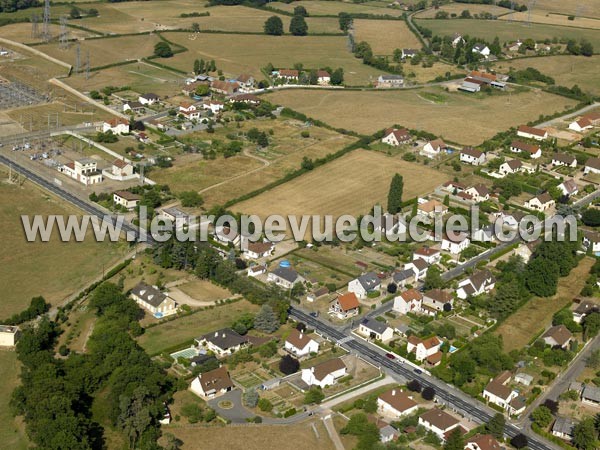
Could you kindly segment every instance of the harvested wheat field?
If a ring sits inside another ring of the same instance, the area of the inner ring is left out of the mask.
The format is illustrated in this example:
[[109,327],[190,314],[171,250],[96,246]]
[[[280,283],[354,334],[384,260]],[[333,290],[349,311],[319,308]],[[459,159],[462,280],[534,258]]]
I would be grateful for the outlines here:
[[354,19],[355,42],[367,41],[370,45],[375,55],[391,55],[395,49],[410,48],[420,49],[422,45],[416,36],[408,27],[404,21],[388,20],[378,20]]
[[[566,98],[534,90],[511,94],[497,94],[489,96],[479,96],[458,92],[446,92],[440,88],[429,88],[400,91],[365,91],[327,92],[308,90],[299,95],[297,91],[280,91],[269,95],[267,99],[276,104],[282,104],[335,127],[347,129],[366,134],[370,134],[394,124],[398,124],[413,129],[423,129],[449,140],[463,144],[476,145],[503,130],[538,118],[541,112],[548,114],[573,107],[577,102]],[[433,102],[422,94],[433,93],[439,101]]]
[[509,9],[494,5],[473,4],[461,3],[450,3],[441,6],[438,8],[432,8],[424,10],[415,14],[415,18],[435,18],[436,14],[441,11],[446,12],[452,16],[452,14],[460,15],[462,11],[467,10],[471,13],[472,16],[488,13],[498,17],[511,12],[511,10]]
[[310,214],[331,215],[338,216],[344,214],[357,215],[367,213],[376,203],[385,204],[392,176],[397,172],[404,176],[404,200],[427,193],[446,179],[444,174],[428,167],[405,161],[397,157],[390,157],[381,153],[364,150],[356,150],[313,171],[246,201],[233,205],[232,210],[250,214],[256,214],[263,217],[272,214],[297,215]]

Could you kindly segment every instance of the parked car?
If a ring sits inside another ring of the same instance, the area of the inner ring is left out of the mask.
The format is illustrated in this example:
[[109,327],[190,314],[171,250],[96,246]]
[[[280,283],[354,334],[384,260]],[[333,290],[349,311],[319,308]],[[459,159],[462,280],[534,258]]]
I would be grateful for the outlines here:
[[386,353],[386,357],[392,360],[396,359],[396,357],[391,353]]

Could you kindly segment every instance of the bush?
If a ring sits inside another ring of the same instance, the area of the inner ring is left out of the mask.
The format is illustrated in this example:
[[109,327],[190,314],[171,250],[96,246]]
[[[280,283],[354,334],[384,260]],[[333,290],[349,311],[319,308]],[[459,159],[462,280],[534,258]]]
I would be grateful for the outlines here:
[[268,412],[272,411],[273,407],[272,403],[267,399],[263,398],[260,398],[257,404],[260,410],[264,412]]

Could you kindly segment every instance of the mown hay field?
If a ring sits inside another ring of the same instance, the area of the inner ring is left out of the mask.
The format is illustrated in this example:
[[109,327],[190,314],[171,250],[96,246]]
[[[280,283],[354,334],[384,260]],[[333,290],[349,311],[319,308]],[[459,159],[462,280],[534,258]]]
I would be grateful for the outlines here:
[[25,450],[29,448],[28,441],[21,419],[15,419],[12,414],[11,410],[8,406],[10,401],[13,390],[19,385],[20,363],[18,362],[16,353],[11,350],[0,350],[0,376],[2,380],[0,387],[0,404],[4,405],[0,412],[0,439],[4,448],[15,450]]
[[420,49],[422,45],[416,36],[408,27],[404,21],[378,20],[354,19],[355,41],[358,42],[365,41],[370,44],[374,54],[379,55],[391,55],[395,49],[410,48]]
[[576,84],[584,91],[600,96],[600,73],[598,69],[600,65],[600,56],[587,57],[567,55],[561,55],[559,56],[551,56],[539,58],[524,58],[502,61],[500,61],[494,65],[494,69],[502,73],[507,73],[510,68],[517,70],[521,70],[530,67],[536,68],[545,75],[553,77],[556,84],[570,87]]
[[473,4],[463,3],[449,3],[439,7],[438,9],[432,8],[424,10],[415,14],[414,18],[434,18],[439,11],[448,12],[450,15],[455,14],[459,17],[463,10],[468,10],[471,14],[473,16],[477,14],[489,13],[495,16],[501,16],[511,12],[512,10],[494,5]]
[[[270,7],[293,13],[294,8],[298,6],[304,6],[310,15],[336,15],[341,12],[360,14],[387,15],[394,16],[401,16],[403,11],[399,9],[387,8],[383,4],[375,2],[357,3],[337,1],[303,0],[290,3],[276,2],[269,3]],[[409,0],[404,3],[416,2],[416,0]]]
[[[463,144],[476,145],[493,136],[500,131],[536,119],[541,113],[550,114],[575,106],[576,102],[569,99],[535,90],[510,95],[506,94],[481,97],[459,92],[446,92],[440,88],[430,88],[400,91],[347,91],[343,92],[331,91],[305,91],[299,96],[298,92],[284,91],[275,92],[267,97],[273,103],[282,104],[335,127],[343,128],[366,134],[370,134],[394,124],[398,124],[414,129],[423,129],[449,140]],[[432,93],[444,101],[438,104],[423,97],[423,93]]]
[[526,22],[530,21],[533,23],[553,25],[569,27],[600,29],[600,18],[584,17],[577,17],[573,20],[570,20],[568,15],[553,13],[549,13],[537,10],[533,10],[530,15],[528,12],[516,12],[499,17],[500,20],[509,21],[511,20],[521,22]]
[[305,68],[340,67],[344,69],[345,83],[352,85],[364,85],[375,79],[381,73],[377,70],[365,65],[347,49],[347,38],[343,36],[308,36],[300,37],[292,36],[238,35],[200,34],[192,41],[188,33],[178,33],[170,32],[163,34],[167,39],[188,48],[188,52],[178,54],[171,58],[158,60],[162,63],[181,70],[191,71],[194,59],[201,58],[208,60],[214,59],[218,68],[227,74],[236,77],[241,73],[247,72],[261,79],[265,77],[260,70],[270,62],[277,68],[292,68],[296,63],[303,63]]
[[256,214],[263,217],[273,214],[291,215],[318,214],[323,215],[330,214],[336,216],[347,214],[357,215],[368,213],[376,203],[385,204],[391,179],[395,173],[400,173],[404,179],[404,187],[403,198],[407,199],[430,192],[434,187],[446,180],[446,176],[434,169],[405,161],[398,157],[393,158],[378,152],[363,150],[356,150],[302,176],[246,201],[233,205],[232,210],[250,214]]

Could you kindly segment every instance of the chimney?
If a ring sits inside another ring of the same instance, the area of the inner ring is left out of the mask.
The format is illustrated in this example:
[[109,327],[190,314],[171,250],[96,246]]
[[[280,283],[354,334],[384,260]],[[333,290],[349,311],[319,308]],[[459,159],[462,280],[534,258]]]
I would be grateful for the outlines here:
[[218,332],[215,332],[214,336],[215,338],[218,337]]
[[303,334],[301,331],[299,334],[299,339],[302,339],[303,338]]
[[395,388],[393,391],[392,389],[392,396],[395,396],[396,392]]
[[310,368],[312,374],[313,373],[314,373],[314,366]]

